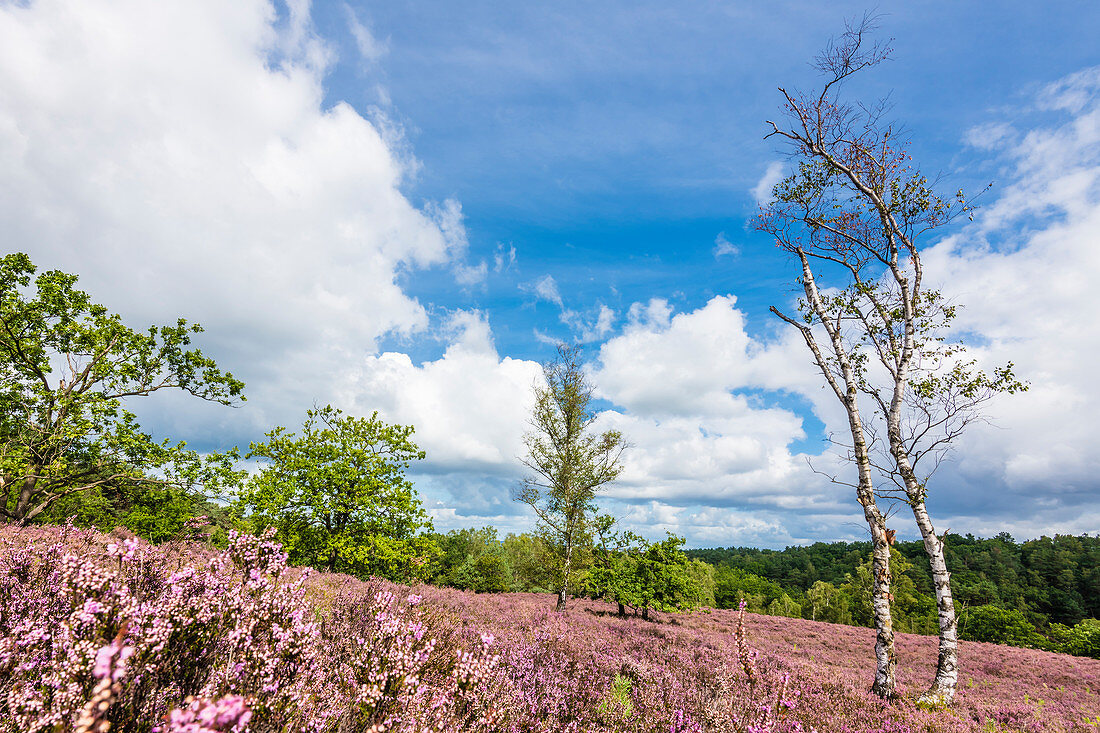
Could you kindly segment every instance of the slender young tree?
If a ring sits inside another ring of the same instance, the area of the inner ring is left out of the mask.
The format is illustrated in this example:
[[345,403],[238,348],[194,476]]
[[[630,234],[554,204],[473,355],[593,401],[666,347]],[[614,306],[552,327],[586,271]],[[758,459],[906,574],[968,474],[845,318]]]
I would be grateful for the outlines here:
[[[957,684],[957,627],[942,537],[938,536],[926,508],[927,479],[966,425],[981,417],[980,406],[997,393],[1027,389],[1013,376],[1011,363],[988,376],[965,358],[965,347],[945,340],[956,310],[939,292],[924,287],[920,246],[930,233],[973,209],[960,191],[950,198],[939,197],[913,163],[894,127],[882,120],[884,106],[847,105],[837,100],[837,88],[846,78],[887,58],[890,47],[866,42],[874,21],[866,16],[817,58],[817,67],[827,79],[819,93],[807,95],[780,90],[786,102],[787,125],[772,124],[771,134],[790,142],[799,170],[776,187],[774,200],[760,216],[759,227],[772,234],[779,246],[799,257],[806,300],[800,303],[801,319],[773,312],[802,331],[819,367],[847,409],[853,433],[850,454],[860,468],[860,502],[874,486],[864,472],[876,467],[897,489],[878,492],[888,497],[900,497],[910,506],[924,542],[936,588],[941,646],[935,679],[922,701],[938,705],[952,702]],[[861,394],[871,403],[872,419],[857,432],[851,417]],[[828,334],[832,352],[823,357],[814,341],[818,328]],[[828,294],[822,294],[813,267],[831,279]],[[841,398],[839,380],[848,392]]]
[[543,366],[545,384],[535,385],[535,405],[530,422],[531,430],[523,436],[528,455],[520,460],[530,472],[515,492],[515,498],[531,506],[538,518],[540,531],[555,558],[554,572],[557,589],[556,611],[564,610],[571,590],[574,577],[591,545],[596,493],[616,479],[622,471],[621,457],[626,445],[620,432],[611,430],[598,434],[592,430],[596,415],[590,407],[593,388],[584,375],[578,347],[560,345],[556,359]]

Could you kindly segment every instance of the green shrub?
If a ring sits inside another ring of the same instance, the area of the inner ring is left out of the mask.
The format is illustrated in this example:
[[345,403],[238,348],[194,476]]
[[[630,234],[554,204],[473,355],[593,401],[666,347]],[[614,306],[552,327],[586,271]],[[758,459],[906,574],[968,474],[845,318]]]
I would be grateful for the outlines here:
[[982,605],[967,610],[963,615],[961,638],[975,641],[996,643],[1017,646],[1038,646],[1042,641],[1035,629],[1022,612],[1015,609],[1006,609],[991,605]]
[[1069,629],[1061,650],[1067,653],[1079,656],[1085,656],[1100,659],[1100,620],[1094,619],[1087,619]]

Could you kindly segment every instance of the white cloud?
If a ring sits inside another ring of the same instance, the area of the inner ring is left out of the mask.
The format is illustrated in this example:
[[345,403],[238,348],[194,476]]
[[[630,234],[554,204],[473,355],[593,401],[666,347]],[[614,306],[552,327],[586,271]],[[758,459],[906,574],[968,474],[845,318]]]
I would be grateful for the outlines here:
[[738,414],[747,408],[747,398],[731,395],[731,390],[746,388],[781,389],[814,383],[807,359],[790,338],[766,345],[753,340],[746,331],[744,314],[736,306],[736,296],[728,295],[712,298],[704,307],[692,312],[673,315],[667,302],[657,299],[630,307],[630,320],[622,334],[608,341],[600,349],[600,367],[595,376],[602,396],[638,415],[664,415],[693,416]]
[[[6,4],[0,10],[0,217],[9,249],[28,251],[40,266],[79,273],[83,287],[131,321],[172,321],[181,315],[206,325],[205,349],[248,381],[249,416],[261,425],[290,421],[315,399],[326,401],[336,376],[348,361],[372,352],[380,335],[418,333],[428,325],[426,310],[395,282],[400,270],[461,261],[466,243],[457,203],[418,209],[400,191],[414,162],[390,143],[394,138],[343,102],[324,108],[323,76],[332,54],[312,30],[308,1],[290,2],[288,22],[279,23],[272,5],[256,0],[91,1],[74,3],[46,0],[29,5]],[[482,276],[479,264],[467,279]]]
[[506,251],[502,243],[498,243],[494,256],[494,272],[499,273],[510,270],[515,264],[516,260],[516,250],[514,245],[509,245]]
[[1080,516],[1094,516],[1098,511],[1100,460],[1095,451],[1095,417],[1100,411],[1100,394],[1095,385],[1095,363],[1100,357],[1100,331],[1095,326],[1095,284],[1100,281],[1100,252],[1095,243],[1100,228],[1100,68],[1082,71],[1047,87],[1039,96],[1043,109],[1063,111],[1060,122],[1034,127],[1022,138],[1006,137],[1001,151],[1015,171],[995,202],[977,215],[975,224],[926,252],[924,259],[927,276],[960,304],[959,326],[980,338],[973,352],[987,368],[1013,360],[1018,375],[1032,384],[1028,393],[998,398],[988,409],[993,426],[976,425],[959,445],[954,464],[947,465],[933,486],[956,487],[938,499],[946,512],[959,513],[961,523],[985,513],[984,527],[1022,515],[1034,519],[1015,522],[1024,537],[1042,530],[1084,528]]
[[522,440],[533,403],[533,387],[541,377],[541,368],[536,362],[498,357],[487,321],[481,313],[458,311],[450,317],[447,325],[454,338],[442,357],[416,366],[405,353],[389,352],[367,358],[346,377],[343,402],[363,414],[378,409],[388,421],[416,425],[416,441],[428,453],[427,467],[436,472],[463,471],[513,476],[519,472],[516,458],[522,454]]
[[769,163],[767,168],[755,186],[751,189],[751,193],[755,202],[762,206],[771,201],[773,189],[784,177],[784,163],[780,161],[774,161]]
[[552,303],[564,310],[564,303],[556,282],[554,278],[550,275],[545,275],[528,288],[540,299]]
[[601,303],[598,306],[598,311],[595,322],[585,329],[582,335],[582,340],[586,342],[600,339],[610,333],[614,325],[616,314],[614,310]]
[[[791,450],[791,444],[805,437],[802,417],[765,399],[766,390],[794,389],[814,383],[807,360],[792,339],[761,344],[745,331],[745,319],[733,296],[717,296],[696,311],[674,314],[668,302],[658,299],[632,305],[624,332],[604,342],[591,375],[599,395],[620,408],[602,413],[598,426],[618,428],[632,445],[626,456],[624,473],[606,495],[622,502],[655,502],[671,507],[698,505],[732,508],[744,514],[742,521],[768,511],[838,511],[837,493],[826,486],[808,467],[805,456]],[[694,534],[696,528],[684,513],[678,532]],[[831,465],[832,457],[820,459]]]
[[718,258],[724,256],[736,256],[740,254],[740,249],[726,238],[725,232],[720,232],[715,239],[714,257]]

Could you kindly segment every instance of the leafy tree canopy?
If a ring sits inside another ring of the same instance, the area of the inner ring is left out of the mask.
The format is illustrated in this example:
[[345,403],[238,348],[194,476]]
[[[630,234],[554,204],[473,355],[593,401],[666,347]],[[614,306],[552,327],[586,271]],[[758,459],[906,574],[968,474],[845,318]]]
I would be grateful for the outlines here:
[[121,490],[135,484],[152,484],[180,488],[202,486],[212,491],[238,480],[233,464],[235,453],[200,456],[182,443],[157,442],[142,430],[134,414],[125,408],[125,400],[168,389],[182,390],[201,399],[230,405],[242,400],[243,383],[218,368],[214,361],[190,346],[192,336],[203,329],[180,318],[175,325],[133,330],[75,286],[78,277],[58,271],[38,272],[27,255],[18,253],[0,258],[0,518],[22,523],[34,520],[58,500],[99,487]]
[[[601,537],[601,544],[597,551],[597,565],[589,572],[588,585],[593,595],[604,597],[624,607],[640,610],[646,618],[650,609],[667,612],[696,608],[708,599],[705,586],[709,578],[683,552],[684,539],[670,534],[663,542],[650,542],[630,532],[618,534],[610,532],[612,521],[607,517],[601,516],[596,519],[595,525]],[[710,591],[713,595],[712,580]]]
[[387,425],[375,413],[369,418],[348,416],[338,409],[328,406],[308,411],[300,435],[279,427],[266,434],[267,441],[251,444],[248,456],[263,459],[265,467],[250,479],[237,495],[236,508],[257,530],[273,526],[293,562],[363,576],[376,576],[399,580],[427,577],[438,549],[433,539],[422,532],[432,527],[411,482],[404,475],[411,463],[426,456],[412,441],[413,426]]

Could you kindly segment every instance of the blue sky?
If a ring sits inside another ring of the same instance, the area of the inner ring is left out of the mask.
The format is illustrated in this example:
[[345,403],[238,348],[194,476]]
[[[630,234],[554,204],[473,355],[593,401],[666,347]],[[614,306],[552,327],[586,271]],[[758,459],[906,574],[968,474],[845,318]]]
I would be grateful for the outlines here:
[[[605,424],[620,427],[634,444],[623,480],[608,493],[607,506],[644,534],[682,533],[692,545],[773,545],[864,537],[853,497],[810,470],[837,466],[823,439],[838,421],[801,348],[766,310],[790,301],[794,271],[749,220],[786,159],[764,135],[778,112],[778,86],[813,86],[812,55],[867,7],[854,3],[447,3],[100,2],[0,2],[0,214],[10,250],[28,251],[40,265],[73,271],[98,299],[137,323],[188,317],[207,326],[205,348],[246,380],[250,402],[232,412],[165,395],[137,406],[151,430],[208,448],[247,443],[275,424],[294,426],[315,401],[414,425],[429,456],[415,477],[440,529],[493,523],[505,531],[530,529],[531,517],[509,500],[533,381],[556,340],[584,340]],[[990,407],[993,425],[977,427],[937,477],[930,502],[939,526],[986,535],[1100,531],[1100,482],[1091,425],[1100,400],[1089,366],[1100,353],[1096,329],[1078,314],[1091,310],[1099,204],[1100,8],[1094,4],[913,2],[879,5],[881,38],[893,38],[893,59],[847,86],[853,99],[889,97],[922,168],[951,191],[994,183],[977,218],[926,242],[933,281],[967,307],[961,323],[984,364],[1015,360],[1033,390]],[[899,514],[899,533],[915,534]]]

